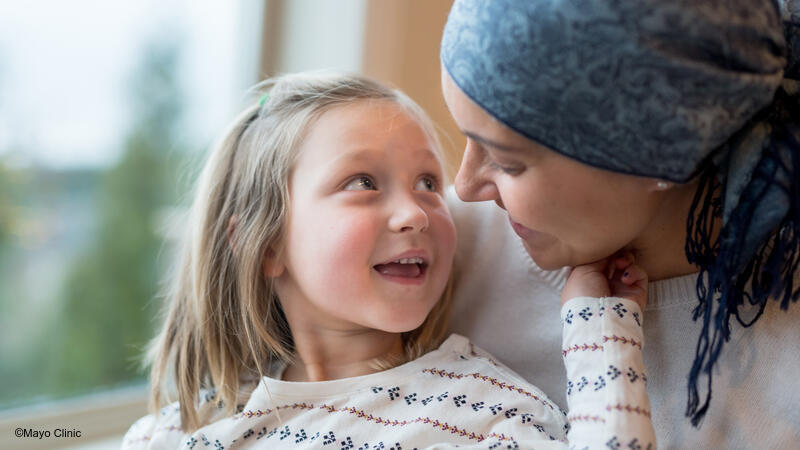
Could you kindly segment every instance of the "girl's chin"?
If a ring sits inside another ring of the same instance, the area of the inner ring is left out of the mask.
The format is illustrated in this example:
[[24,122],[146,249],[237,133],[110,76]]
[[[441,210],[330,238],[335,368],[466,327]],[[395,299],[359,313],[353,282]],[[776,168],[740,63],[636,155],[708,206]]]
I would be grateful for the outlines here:
[[424,321],[424,319],[421,321],[410,321],[400,324],[393,324],[389,327],[381,327],[382,331],[389,333],[398,333],[396,334],[406,333],[414,330],[420,327]]
[[386,332],[393,333],[403,333],[415,330],[421,326],[424,322],[429,313],[432,308],[422,308],[411,310],[413,307],[398,311],[386,311],[387,314],[382,316],[381,324],[378,328]]

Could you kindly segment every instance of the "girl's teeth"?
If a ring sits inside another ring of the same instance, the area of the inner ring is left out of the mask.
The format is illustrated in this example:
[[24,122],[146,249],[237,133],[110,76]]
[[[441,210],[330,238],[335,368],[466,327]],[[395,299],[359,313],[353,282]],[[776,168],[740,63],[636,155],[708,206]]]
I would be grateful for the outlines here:
[[419,264],[423,263],[423,259],[416,257],[414,258],[405,258],[397,260],[396,262],[402,264]]

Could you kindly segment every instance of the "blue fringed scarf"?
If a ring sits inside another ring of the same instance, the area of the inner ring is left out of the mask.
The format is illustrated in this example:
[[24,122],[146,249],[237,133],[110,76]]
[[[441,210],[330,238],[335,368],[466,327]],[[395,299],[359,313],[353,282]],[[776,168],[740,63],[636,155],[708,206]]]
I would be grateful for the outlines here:
[[[700,268],[694,317],[703,324],[689,378],[688,417],[698,426],[711,400],[712,369],[730,333],[731,318],[748,327],[758,320],[769,298],[774,298],[784,310],[800,296],[800,286],[793,284],[800,265],[800,106],[796,81],[800,76],[800,11],[795,0],[629,0],[455,0],[444,32],[440,56],[447,71],[462,91],[495,118],[517,132],[564,155],[590,165],[615,172],[659,178],[681,183],[699,178],[700,183],[687,223],[687,258]],[[721,223],[720,237],[713,242],[710,234],[717,222]],[[697,389],[701,380],[708,384],[703,397]]]

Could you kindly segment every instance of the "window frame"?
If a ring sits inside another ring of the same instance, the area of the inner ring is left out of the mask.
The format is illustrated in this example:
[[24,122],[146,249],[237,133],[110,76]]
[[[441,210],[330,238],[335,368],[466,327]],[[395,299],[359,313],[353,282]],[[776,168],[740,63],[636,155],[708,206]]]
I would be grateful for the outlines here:
[[[78,447],[83,448],[93,443],[116,438],[120,442],[125,433],[137,419],[147,414],[147,405],[148,389],[147,384],[110,390],[68,399],[38,404],[0,411],[0,432],[7,441],[3,448],[30,449],[47,449],[65,447]],[[24,429],[50,431],[51,436],[40,439],[33,437],[16,438],[15,430],[20,427]],[[78,430],[81,437],[53,437],[55,429]]]

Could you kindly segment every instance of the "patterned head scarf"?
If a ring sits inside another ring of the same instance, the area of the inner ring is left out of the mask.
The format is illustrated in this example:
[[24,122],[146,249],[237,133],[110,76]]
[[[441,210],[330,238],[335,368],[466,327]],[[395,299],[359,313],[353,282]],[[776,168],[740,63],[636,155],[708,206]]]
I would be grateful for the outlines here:
[[[800,262],[800,109],[796,80],[800,77],[800,0],[490,0],[456,0],[444,31],[440,55],[447,72],[464,93],[496,119],[517,132],[557,152],[592,166],[616,172],[682,182],[699,179],[699,187],[687,223],[687,258],[700,267],[697,289],[699,303],[693,315],[703,323],[690,376],[687,414],[697,426],[707,410],[711,396],[712,368],[730,332],[731,316],[747,327],[759,318],[768,298],[776,298],[784,310],[800,296],[800,288],[792,284]],[[697,385],[699,376],[708,382],[705,398],[701,403]],[[722,221],[721,236],[712,242],[711,231],[715,222]]]

